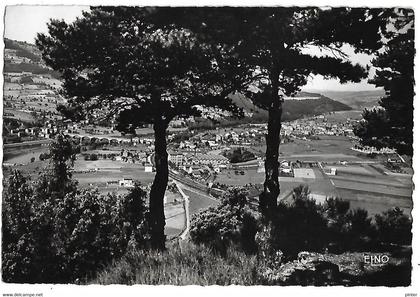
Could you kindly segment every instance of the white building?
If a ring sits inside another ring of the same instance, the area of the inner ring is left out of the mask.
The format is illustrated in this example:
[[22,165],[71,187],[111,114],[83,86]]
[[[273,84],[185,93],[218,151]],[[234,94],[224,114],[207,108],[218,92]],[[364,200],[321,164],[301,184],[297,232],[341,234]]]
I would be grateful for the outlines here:
[[329,168],[331,169],[327,169],[324,171],[326,175],[331,175],[335,176],[336,174],[337,169],[335,168]]
[[145,167],[145,172],[149,172],[149,173],[153,172],[153,165],[151,164],[146,164]]
[[229,160],[225,157],[221,155],[197,153],[193,156],[192,161],[193,164],[206,165],[213,165],[211,166],[224,165],[229,164]]
[[168,161],[172,163],[177,167],[181,167],[185,162],[185,156],[181,153],[174,152],[170,152],[169,154],[168,152]]
[[134,187],[134,181],[131,179],[123,178],[125,179],[123,179],[119,181],[119,186],[124,187]]

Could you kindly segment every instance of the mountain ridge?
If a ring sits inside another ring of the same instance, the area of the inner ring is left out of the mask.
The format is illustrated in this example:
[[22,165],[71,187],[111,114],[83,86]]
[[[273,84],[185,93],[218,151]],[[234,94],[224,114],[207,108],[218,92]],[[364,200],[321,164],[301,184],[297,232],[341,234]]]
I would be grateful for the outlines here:
[[322,90],[307,90],[310,92],[314,91],[326,96],[334,100],[345,104],[349,106],[355,110],[362,110],[366,108],[370,108],[378,105],[378,101],[385,95],[385,91],[382,89],[378,89],[376,90],[347,91]]
[[[288,99],[283,102],[283,112],[282,117],[283,121],[292,121],[307,116],[315,116],[330,112],[351,110],[351,107],[343,103],[336,101],[321,94],[306,92],[300,92],[295,96],[296,98],[303,97],[318,97],[318,99]],[[237,93],[230,96],[233,102],[239,107],[243,108],[245,112],[255,120],[260,121],[268,119],[268,111],[261,108],[253,104],[251,100],[242,94]]]

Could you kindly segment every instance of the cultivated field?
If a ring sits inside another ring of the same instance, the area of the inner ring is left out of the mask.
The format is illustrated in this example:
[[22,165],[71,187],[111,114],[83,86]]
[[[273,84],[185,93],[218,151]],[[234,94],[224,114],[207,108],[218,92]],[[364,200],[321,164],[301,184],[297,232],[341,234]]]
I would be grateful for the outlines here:
[[165,233],[169,239],[180,234],[184,230],[186,221],[183,198],[180,193],[176,192],[174,193],[166,190],[165,199],[165,219],[166,217]]
[[209,198],[205,195],[201,194],[195,190],[191,190],[183,188],[183,192],[188,196],[189,196],[189,209],[190,215],[192,215],[199,212],[204,209],[208,208],[208,207],[217,205],[218,203],[217,201]]
[[4,113],[11,114],[13,114],[13,116],[5,116],[5,117],[21,121],[23,122],[32,123],[36,120],[35,119],[31,114],[32,113],[28,112],[17,110],[6,108],[4,109]]
[[373,215],[387,210],[391,208],[398,207],[403,210],[406,214],[410,215],[411,213],[413,202],[411,197],[392,196],[388,195],[371,193],[372,192],[362,192],[353,190],[343,189],[338,189],[339,197],[345,200],[350,201],[350,205],[352,209],[358,208],[362,208],[367,210],[370,215]]
[[[333,168],[337,168],[337,175],[333,176],[327,176],[318,168],[306,169],[308,174],[306,176],[303,171],[296,177],[280,177],[280,185],[281,191],[279,199],[287,202],[292,200],[292,193],[293,189],[300,185],[307,185],[312,195],[320,202],[327,197],[337,197],[345,200],[350,201],[350,207],[354,209],[359,207],[364,208],[372,215],[383,211],[393,207],[401,207],[405,212],[410,213],[412,206],[412,184],[410,175],[394,175],[382,173],[366,164],[358,164],[356,165],[333,165],[325,166],[325,169]],[[244,170],[244,175],[234,173],[234,170],[228,170],[218,174],[215,182],[231,185],[262,184],[264,181],[264,173],[258,173],[256,169]],[[311,154],[292,155],[291,157],[285,159],[295,160],[296,158],[300,160],[317,160],[333,162],[344,159],[350,161],[356,157],[338,153],[329,155]]]
[[3,162],[12,164],[16,163],[17,164],[25,164],[30,163],[32,157],[37,161],[39,160],[39,154],[48,152],[48,147],[44,146],[41,146],[37,147],[25,148],[3,151]]
[[[279,150],[280,158],[288,159],[295,158],[300,156],[304,157],[313,156],[313,160],[320,156],[329,154],[336,155],[329,158],[333,159],[347,158],[358,159],[362,159],[358,155],[358,153],[350,149],[355,143],[348,138],[343,136],[319,136],[320,140],[308,140],[294,139],[293,142],[285,143],[280,145]],[[266,149],[265,144],[261,144],[260,146],[252,146],[251,150],[259,155],[264,154]],[[326,155],[324,158],[328,158]]]
[[[235,170],[225,170],[218,174],[214,182],[216,182],[229,185],[245,185],[250,183],[253,184],[260,184],[264,182],[264,173],[258,173],[256,169],[250,169],[246,170],[243,170],[244,174],[244,175],[239,174],[235,174]],[[238,172],[243,171],[241,170],[237,170]]]

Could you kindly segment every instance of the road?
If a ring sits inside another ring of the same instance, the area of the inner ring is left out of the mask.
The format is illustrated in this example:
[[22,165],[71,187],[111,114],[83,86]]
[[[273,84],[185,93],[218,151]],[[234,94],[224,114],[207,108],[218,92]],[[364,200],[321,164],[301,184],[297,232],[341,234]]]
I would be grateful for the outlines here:
[[25,147],[37,146],[49,144],[52,140],[53,139],[47,139],[43,140],[27,141],[24,142],[4,144],[3,147],[6,151],[6,149],[11,149]]
[[219,202],[218,200],[204,192],[193,188],[179,181],[175,180],[175,183],[177,187],[179,192],[184,199],[185,221],[185,228],[182,233],[178,236],[176,236],[182,240],[185,240],[189,234],[190,226],[191,219],[193,215],[211,206],[217,205]]
[[[191,219],[191,216],[211,206],[216,206],[219,202],[219,200],[211,196],[208,192],[208,188],[204,185],[184,177],[180,174],[169,168],[169,177],[173,179],[179,190],[184,199],[186,212],[186,227],[184,231],[180,234],[180,239],[186,238],[189,230],[189,223]],[[154,166],[154,153],[150,157],[151,162]]]

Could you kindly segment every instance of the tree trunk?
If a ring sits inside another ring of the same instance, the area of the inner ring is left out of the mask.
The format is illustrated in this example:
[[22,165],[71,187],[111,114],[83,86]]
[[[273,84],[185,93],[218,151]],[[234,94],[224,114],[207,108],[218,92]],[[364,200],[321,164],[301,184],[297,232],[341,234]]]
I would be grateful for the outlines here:
[[278,83],[279,73],[274,73],[271,78],[272,89],[271,90],[271,103],[269,108],[268,129],[266,137],[266,149],[264,190],[260,196],[259,202],[262,213],[266,218],[270,219],[272,213],[277,205],[277,198],[280,193],[279,176],[279,150],[280,140],[281,118],[282,112],[281,99],[278,93],[279,89]]
[[165,249],[165,243],[166,237],[164,233],[165,220],[164,209],[164,197],[168,182],[168,159],[166,137],[167,124],[161,120],[156,120],[154,124],[155,148],[155,155],[154,157],[156,169],[156,174],[151,188],[149,201],[150,215],[149,221],[151,233],[151,242],[152,248],[161,250]]

